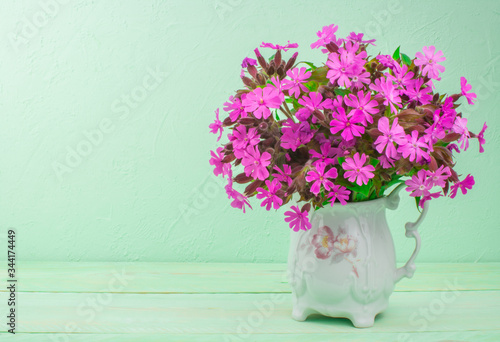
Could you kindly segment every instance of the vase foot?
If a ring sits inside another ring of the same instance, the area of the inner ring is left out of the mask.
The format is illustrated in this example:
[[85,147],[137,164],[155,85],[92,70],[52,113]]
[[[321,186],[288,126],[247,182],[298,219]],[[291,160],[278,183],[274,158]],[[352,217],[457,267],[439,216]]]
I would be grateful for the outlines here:
[[353,325],[357,328],[368,328],[373,326],[374,324],[374,320],[375,316],[373,315],[357,315],[359,316],[354,316],[350,319]]
[[316,312],[317,311],[307,308],[303,309],[296,307],[295,307],[292,312],[292,318],[297,321],[305,321],[309,315],[310,315]]

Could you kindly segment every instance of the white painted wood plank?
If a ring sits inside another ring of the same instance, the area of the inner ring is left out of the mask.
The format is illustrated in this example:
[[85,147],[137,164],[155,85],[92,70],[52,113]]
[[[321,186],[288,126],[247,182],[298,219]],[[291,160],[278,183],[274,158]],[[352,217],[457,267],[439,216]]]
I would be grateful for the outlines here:
[[[31,262],[20,262],[17,269],[20,291],[61,292],[106,292],[129,293],[246,293],[291,292],[286,280],[286,264],[280,264],[169,263],[141,263],[59,262],[53,263]],[[460,290],[500,290],[500,263],[462,264],[417,264],[417,271],[412,279],[403,279],[396,287],[395,291],[447,291],[449,281],[457,283]],[[0,292],[5,290],[5,279],[0,279]]]
[[126,342],[186,342],[190,341],[203,342],[243,341],[260,342],[381,342],[432,342],[436,341],[445,342],[458,342],[463,341],[486,342],[496,342],[500,341],[500,331],[476,331],[442,332],[400,333],[385,333],[361,332],[353,328],[353,333],[303,334],[252,334],[246,338],[243,336],[239,339],[234,339],[230,336],[222,334],[48,334],[42,333],[38,334],[16,334],[16,336],[12,336],[0,334],[0,341],[8,341],[10,339],[21,342],[41,342],[45,341],[62,342],[109,342],[113,341]]
[[[291,319],[291,294],[117,294],[83,293],[19,293],[18,304],[18,332],[60,332],[75,331],[85,333],[128,333],[132,334],[155,333],[188,334],[237,334],[245,331],[246,326],[252,333],[267,334],[277,333],[288,334],[309,334],[351,333],[357,331],[347,319],[335,319],[319,316],[310,318],[305,322],[297,322]],[[451,291],[447,292],[397,292],[391,297],[390,306],[376,321],[375,326],[362,332],[395,333],[433,331],[451,332],[462,331],[494,331],[499,329],[500,313],[500,291]],[[5,303],[7,294],[0,292],[0,303]],[[2,308],[0,314],[5,317],[5,313]],[[0,331],[5,331],[5,324]]]

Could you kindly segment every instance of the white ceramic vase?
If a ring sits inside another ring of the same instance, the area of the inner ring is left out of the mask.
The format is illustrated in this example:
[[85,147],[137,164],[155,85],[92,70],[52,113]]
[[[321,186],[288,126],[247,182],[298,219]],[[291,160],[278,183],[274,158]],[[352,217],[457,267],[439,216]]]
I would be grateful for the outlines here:
[[375,316],[388,307],[388,300],[393,291],[395,284],[404,277],[412,278],[415,268],[414,261],[420,249],[420,238],[417,228],[426,215],[429,202],[426,202],[418,220],[406,224],[406,236],[416,238],[416,248],[406,265],[400,268],[396,267],[394,243],[386,220],[385,209],[397,209],[400,199],[398,194],[405,184],[400,184],[389,196],[370,201],[349,203],[344,206],[337,204],[323,208],[314,212],[311,218],[312,228],[307,231],[292,232],[288,263],[288,280],[292,288],[293,311],[292,316],[295,320],[302,321],[314,313],[332,317],[342,317],[350,319],[355,327],[361,328],[373,326]]

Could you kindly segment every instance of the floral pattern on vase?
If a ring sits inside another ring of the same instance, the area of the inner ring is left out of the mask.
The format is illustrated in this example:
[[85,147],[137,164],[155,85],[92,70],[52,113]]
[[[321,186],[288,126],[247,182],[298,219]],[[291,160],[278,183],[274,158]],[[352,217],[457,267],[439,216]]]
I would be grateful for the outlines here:
[[319,228],[317,234],[314,234],[311,241],[311,245],[313,246],[315,255],[319,259],[326,260],[330,258],[331,263],[339,263],[344,260],[351,263],[354,273],[359,279],[359,275],[355,264],[361,260],[359,259],[355,259],[357,255],[358,239],[354,236],[347,233],[345,228],[339,226],[339,227],[334,228],[334,231],[326,225]]

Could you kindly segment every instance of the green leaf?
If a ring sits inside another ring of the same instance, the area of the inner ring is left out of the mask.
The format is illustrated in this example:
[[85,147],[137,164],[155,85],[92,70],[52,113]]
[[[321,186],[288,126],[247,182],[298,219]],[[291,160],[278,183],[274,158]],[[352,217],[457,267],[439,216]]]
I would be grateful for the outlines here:
[[370,158],[369,163],[371,165],[375,167],[380,163],[380,160],[374,158]]
[[365,200],[369,197],[370,191],[371,188],[373,184],[372,180],[370,180],[367,184],[363,184],[362,186],[355,185],[347,186],[345,187],[352,191],[359,193],[355,196],[357,196],[361,193],[364,197],[365,198],[360,200]]
[[398,47],[395,51],[392,57],[393,57],[394,60],[396,60],[400,58],[400,46],[398,46]]
[[401,56],[402,62],[408,66],[410,66],[412,62],[410,58],[405,54],[401,53]]
[[351,93],[348,89],[343,89],[338,88],[334,89],[335,94],[338,95],[344,96]]
[[303,63],[304,63],[311,67],[311,70],[314,70],[318,68],[312,63],[308,62],[303,61],[305,62],[300,62]]
[[388,188],[395,184],[404,182],[404,180],[399,179],[403,176],[398,175],[395,173],[392,175],[392,179],[384,186],[387,188]]
[[275,113],[276,121],[279,121],[280,119],[277,113],[277,110]]
[[285,102],[289,103],[293,103],[295,99],[293,98],[287,98],[286,97]]
[[338,159],[339,165],[342,165],[344,163],[346,158],[344,157],[339,157]]
[[269,62],[274,59],[275,55],[274,53],[271,57],[270,56],[268,60]]
[[318,83],[314,81],[311,81],[305,84],[305,85],[309,90],[309,91],[313,92],[317,90],[318,88]]
[[415,197],[416,206],[419,212],[421,212],[419,205],[419,204],[421,197],[419,196],[420,197]]

